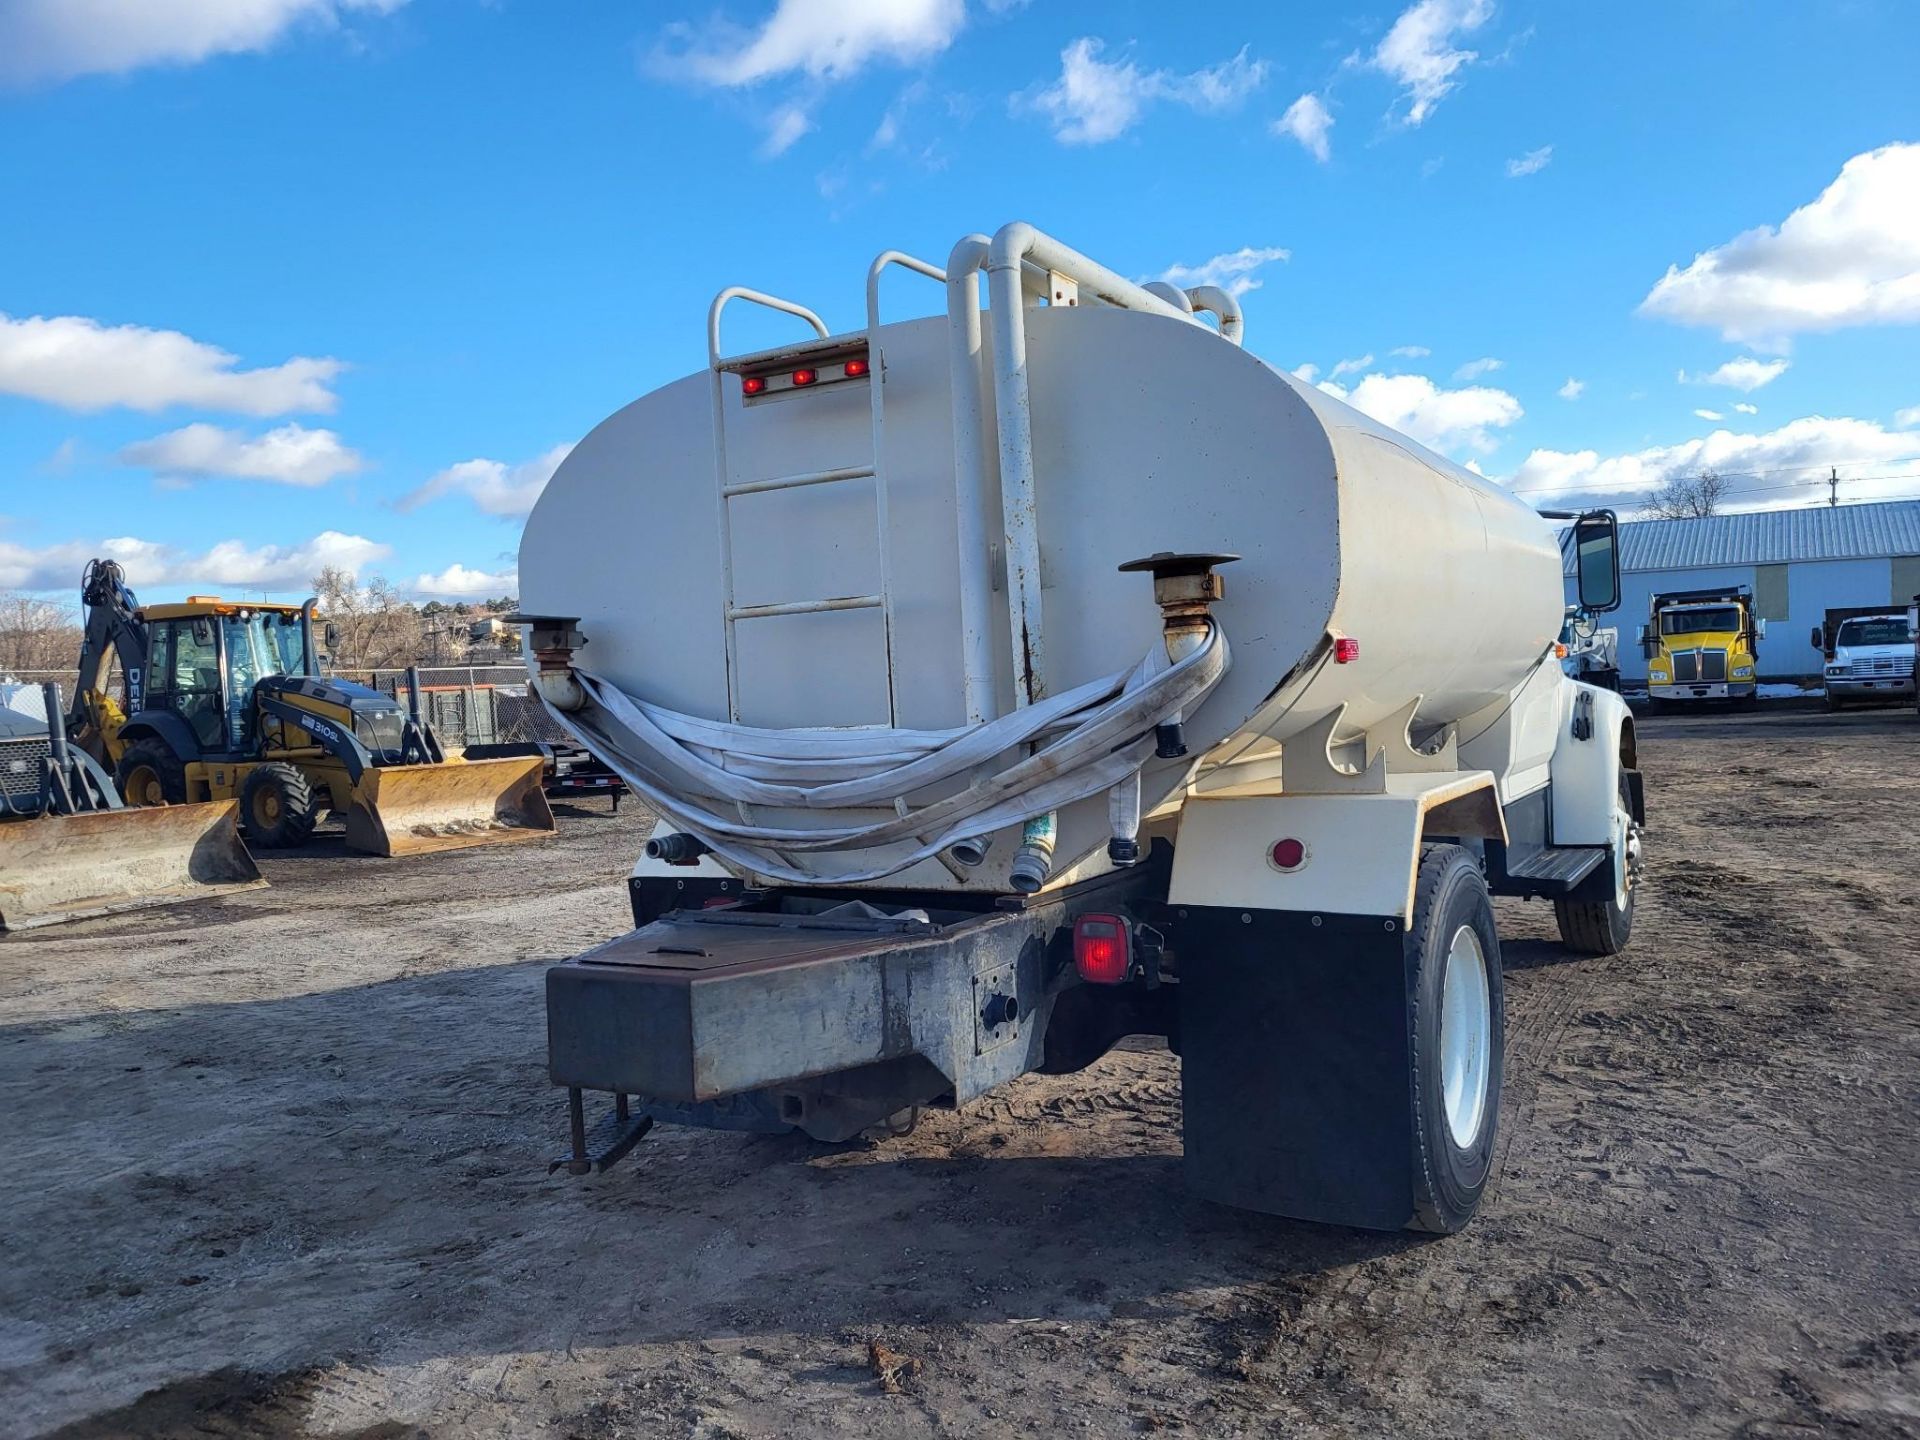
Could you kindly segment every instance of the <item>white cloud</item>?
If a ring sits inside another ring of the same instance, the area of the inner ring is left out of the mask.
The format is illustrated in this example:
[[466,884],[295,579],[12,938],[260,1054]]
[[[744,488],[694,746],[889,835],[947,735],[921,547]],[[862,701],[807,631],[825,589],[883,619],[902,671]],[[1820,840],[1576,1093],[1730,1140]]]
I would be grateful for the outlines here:
[[1266,63],[1249,59],[1247,47],[1221,63],[1185,74],[1162,70],[1146,71],[1127,59],[1110,62],[1101,59],[1103,41],[1083,36],[1061,52],[1062,76],[1047,87],[1015,98],[1014,108],[1043,114],[1061,143],[1092,145],[1113,140],[1133,126],[1150,106],[1163,101],[1183,105],[1200,112],[1216,112],[1234,108],[1265,81]]
[[264,480],[300,487],[314,487],[364,468],[363,457],[341,443],[336,433],[326,429],[310,430],[292,422],[257,436],[204,423],[196,423],[126,447],[118,455],[123,463],[145,467],[177,477],[221,477]]
[[761,148],[761,154],[768,159],[779,156],[815,127],[804,109],[797,105],[788,105],[780,108],[769,118],[766,137]]
[[1920,144],[1894,144],[1852,157],[1816,200],[1794,211],[1778,228],[1762,225],[1696,257],[1684,270],[1672,266],[1641,303],[1639,312],[1683,324],[1716,327],[1726,339],[1784,352],[1795,333],[1866,325],[1920,322]]
[[1457,368],[1453,375],[1454,380],[1465,381],[1472,380],[1504,368],[1505,361],[1492,357],[1483,357],[1468,362]]
[[1723,364],[1711,372],[1690,374],[1684,370],[1679,372],[1679,382],[1717,385],[1749,393],[1762,387],[1777,378],[1789,368],[1790,362],[1784,359],[1762,361],[1749,357],[1739,357]]
[[1159,278],[1182,288],[1203,284],[1217,286],[1237,297],[1258,288],[1263,284],[1256,272],[1267,264],[1291,259],[1289,250],[1276,247],[1243,247],[1238,250],[1217,255],[1195,267],[1177,263],[1168,267]]
[[390,13],[407,0],[11,0],[0,7],[0,85],[64,80],[86,74],[116,74],[155,64],[188,65],[216,55],[265,50],[296,26],[334,27],[352,12]]
[[1420,126],[1439,102],[1455,87],[1457,72],[1478,58],[1476,52],[1456,47],[1459,37],[1482,26],[1493,14],[1492,0],[1419,0],[1399,16],[1367,63],[1397,81],[1409,106],[1403,120],[1409,126]]
[[1828,466],[1839,467],[1852,500],[1891,498],[1911,491],[1915,436],[1910,432],[1887,430],[1871,421],[1813,416],[1797,419],[1769,432],[1742,435],[1722,428],[1706,436],[1608,457],[1590,449],[1571,453],[1536,448],[1508,480],[1513,488],[1536,500],[1550,496],[1567,503],[1638,500],[1673,477],[1709,470],[1726,475],[1732,484],[1731,509],[1783,508],[1798,505],[1795,489],[1803,489],[1808,498],[1825,498]]
[[1307,383],[1313,383],[1319,375],[1319,367],[1311,362],[1306,362],[1294,368],[1291,373],[1297,378]]
[[293,545],[250,546],[238,540],[225,540],[202,552],[131,537],[66,542],[38,549],[0,539],[0,588],[33,591],[72,592],[85,561],[95,557],[113,558],[125,566],[129,583],[136,590],[144,586],[179,585],[252,591],[305,591],[316,573],[330,564],[354,574],[391,553],[388,546],[361,536],[330,530]]
[[929,59],[949,47],[965,22],[964,0],[780,0],[773,13],[760,27],[748,29],[718,21],[704,30],[680,23],[666,30],[667,46],[655,53],[652,67],[662,74],[722,87],[748,86],[785,75],[802,75],[817,81],[844,81],[877,60],[908,65]]
[[1343,359],[1335,363],[1330,373],[1330,379],[1337,379],[1343,375],[1361,372],[1374,363],[1376,357],[1370,352],[1361,356]]
[[1330,159],[1329,133],[1334,121],[1329,109],[1319,96],[1308,93],[1298,97],[1271,127],[1274,134],[1294,139],[1323,164]]
[[1692,413],[1700,419],[1712,422],[1720,422],[1725,418],[1722,413],[1702,408],[1696,408]]
[[1556,392],[1560,398],[1571,401],[1579,399],[1586,389],[1586,382],[1570,376],[1567,381]]
[[1432,352],[1428,347],[1416,345],[1394,347],[1388,353],[1392,356],[1411,359],[1420,359],[1430,357]]
[[1499,443],[1492,431],[1515,424],[1525,413],[1515,396],[1491,387],[1471,387],[1454,390],[1439,389],[1431,379],[1417,374],[1387,375],[1367,374],[1350,392],[1329,380],[1317,388],[1433,449],[1445,452],[1464,450],[1486,453]]
[[1546,168],[1551,161],[1554,146],[1548,145],[1528,152],[1517,158],[1506,161],[1505,172],[1508,178],[1520,178],[1533,175]]
[[409,589],[413,594],[428,598],[460,599],[489,598],[517,595],[519,586],[517,571],[485,572],[456,563],[437,573],[424,573],[416,577]]
[[1896,425],[1903,428],[1920,426],[1920,406],[1904,408],[1897,411],[1894,418]]
[[337,401],[328,383],[346,367],[331,358],[295,358],[276,366],[240,371],[235,355],[177,332],[126,325],[107,327],[92,319],[75,316],[13,318],[0,311],[0,394],[13,394],[87,413],[117,406],[152,412],[176,405],[262,416],[299,412],[332,412]]
[[1754,415],[1758,413],[1757,406],[1744,402],[1736,402],[1732,407],[1736,412],[1748,415]]
[[398,509],[409,510],[450,495],[463,495],[484,513],[505,518],[527,515],[556,470],[571,450],[571,444],[561,444],[531,460],[511,466],[497,460],[477,459],[461,462],[439,472],[398,502]]

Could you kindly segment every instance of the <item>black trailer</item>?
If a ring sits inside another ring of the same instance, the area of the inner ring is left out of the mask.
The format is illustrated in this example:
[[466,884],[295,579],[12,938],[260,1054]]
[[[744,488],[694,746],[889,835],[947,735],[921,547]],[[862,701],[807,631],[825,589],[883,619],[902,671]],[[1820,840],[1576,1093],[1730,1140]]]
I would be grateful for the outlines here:
[[614,771],[581,746],[567,741],[533,741],[487,743],[467,746],[463,752],[465,758],[475,760],[541,755],[545,763],[542,786],[546,797],[575,800],[594,797],[609,798],[613,813],[617,813],[620,799],[629,792],[625,781]]

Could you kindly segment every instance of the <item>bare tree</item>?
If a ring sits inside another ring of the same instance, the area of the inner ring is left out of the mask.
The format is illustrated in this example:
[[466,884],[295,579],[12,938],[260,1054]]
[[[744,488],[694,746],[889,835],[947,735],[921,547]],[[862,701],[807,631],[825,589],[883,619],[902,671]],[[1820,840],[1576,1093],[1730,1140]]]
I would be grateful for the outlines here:
[[419,661],[424,639],[422,616],[383,576],[369,575],[363,582],[338,567],[328,566],[312,578],[321,618],[337,627],[339,640],[331,659],[337,669],[373,669],[401,667]]
[[1729,487],[1724,477],[1714,471],[1703,471],[1695,475],[1677,475],[1669,479],[1650,497],[1642,512],[1647,518],[1668,519],[1701,518],[1716,515]]
[[82,632],[72,606],[16,592],[0,592],[0,672],[59,670],[69,669],[75,664],[80,651]]

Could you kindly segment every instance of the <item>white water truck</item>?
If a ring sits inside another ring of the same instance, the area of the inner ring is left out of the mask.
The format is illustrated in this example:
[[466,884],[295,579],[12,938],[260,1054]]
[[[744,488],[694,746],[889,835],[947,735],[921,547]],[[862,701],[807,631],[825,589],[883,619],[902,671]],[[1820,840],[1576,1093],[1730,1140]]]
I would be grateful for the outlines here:
[[[1185,1173],[1197,1192],[1232,1205],[1336,1224],[1454,1232],[1472,1217],[1494,1153],[1502,1074],[1502,965],[1489,894],[1550,898],[1569,948],[1611,953],[1631,931],[1643,809],[1632,719],[1618,695],[1569,679],[1555,657],[1563,603],[1558,528],[1505,492],[1245,351],[1239,302],[1216,288],[1134,283],[1023,223],[958,243],[944,269],[889,250],[868,271],[866,328],[838,335],[802,305],[735,287],[713,301],[706,368],[635,400],[594,429],[562,464],[527,522],[519,564],[534,683],[556,716],[661,817],[630,880],[636,930],[548,971],[550,1074],[569,1094],[574,1174],[613,1164],[655,1122],[845,1138],[971,1100],[1026,1073],[1079,1071],[1128,1035],[1163,1035],[1182,1061]],[[1618,606],[1617,526],[1603,512],[1571,517],[1582,605],[1594,615]],[[727,354],[720,322],[735,301],[773,306],[814,332],[778,350]],[[893,264],[945,285],[944,315],[882,323],[879,282]],[[582,1098],[591,1089],[614,1097],[590,1131]]]

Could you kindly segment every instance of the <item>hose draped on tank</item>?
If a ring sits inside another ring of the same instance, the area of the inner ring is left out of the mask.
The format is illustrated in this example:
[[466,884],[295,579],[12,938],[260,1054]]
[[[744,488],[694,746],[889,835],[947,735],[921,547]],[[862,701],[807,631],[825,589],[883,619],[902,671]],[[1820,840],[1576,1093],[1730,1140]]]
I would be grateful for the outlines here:
[[[547,710],[575,738],[611,767],[665,819],[702,840],[714,853],[755,874],[792,883],[855,883],[892,875],[957,843],[1013,826],[1129,782],[1155,753],[1155,726],[1199,705],[1225,674],[1231,659],[1223,630],[1212,620],[1202,646],[1173,663],[1158,642],[1137,665],[976,725],[937,731],[884,728],[760,728],[701,719],[632,697],[602,677],[575,670],[588,702],[578,711]],[[753,807],[832,812],[891,809],[886,819],[844,817],[816,828],[758,823],[750,814]],[[962,787],[913,809],[907,797],[957,783]]]

